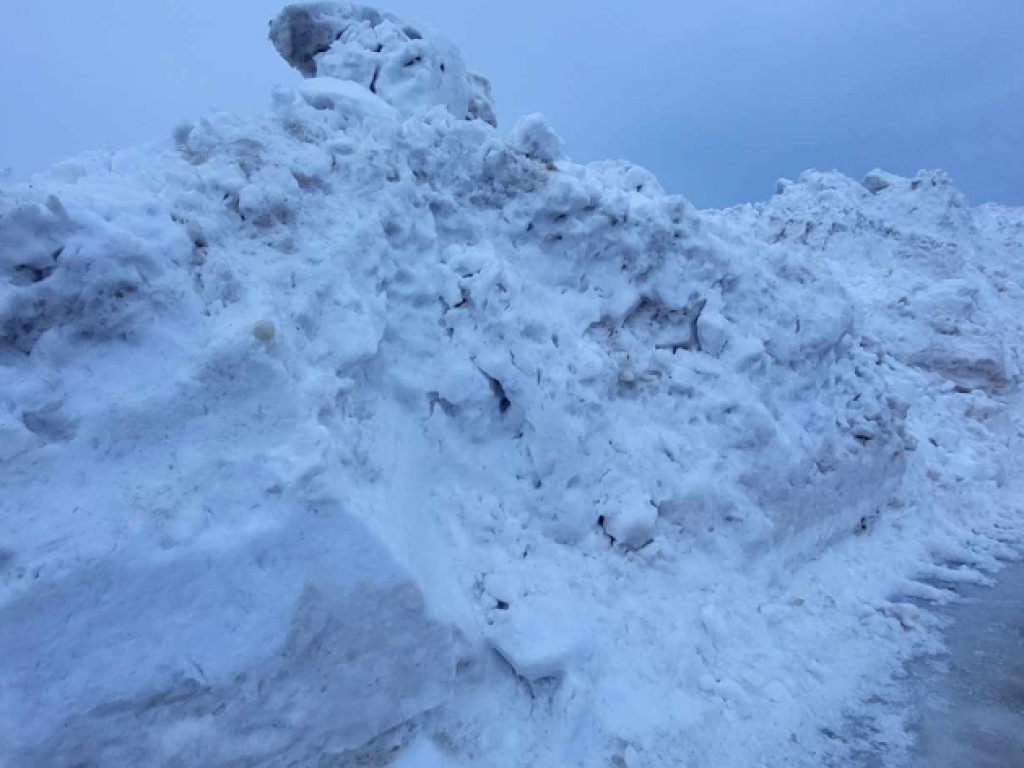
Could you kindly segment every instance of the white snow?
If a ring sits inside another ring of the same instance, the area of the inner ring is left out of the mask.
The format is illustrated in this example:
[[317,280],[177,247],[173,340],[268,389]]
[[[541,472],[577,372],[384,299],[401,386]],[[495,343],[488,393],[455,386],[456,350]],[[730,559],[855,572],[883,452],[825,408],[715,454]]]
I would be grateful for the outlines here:
[[428,26],[410,24],[393,15],[363,6],[328,2],[289,5],[271,24],[270,37],[280,54],[306,77],[338,79],[360,85],[408,114],[442,104],[456,117],[479,118],[495,126],[496,120],[488,81],[481,76],[467,71],[460,50]]
[[530,158],[550,163],[563,157],[563,143],[561,139],[547,123],[543,115],[539,113],[534,113],[520,118],[513,127],[508,139],[509,146]]
[[664,191],[649,172],[622,161],[575,165],[541,116],[526,116],[503,138],[483,78],[467,74],[459,51],[429,28],[357,6],[316,3],[290,7],[270,26],[274,46],[308,79],[274,94],[268,113],[252,119],[219,113],[179,126],[165,143],[75,159],[0,193],[0,759],[13,766],[84,764],[292,765],[334,759],[459,766],[636,765],[822,765],[855,751],[855,740],[834,738],[848,714],[877,719],[874,740],[904,747],[900,720],[876,702],[902,658],[933,641],[930,614],[910,611],[909,598],[948,600],[953,593],[922,581],[954,569],[950,584],[992,572],[1019,547],[1022,210],[968,206],[943,173],[904,179],[875,171],[863,182],[810,171],[766,203],[704,213]]

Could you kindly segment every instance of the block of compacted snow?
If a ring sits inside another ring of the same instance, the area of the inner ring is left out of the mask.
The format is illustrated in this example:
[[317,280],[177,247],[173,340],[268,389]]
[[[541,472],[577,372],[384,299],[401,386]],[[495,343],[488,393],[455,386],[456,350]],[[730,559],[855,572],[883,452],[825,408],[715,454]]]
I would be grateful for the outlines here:
[[420,591],[367,528],[341,513],[321,516],[299,512],[281,528],[257,534],[237,529],[229,539],[140,556],[118,555],[85,564],[58,582],[43,584],[0,607],[0,762],[9,767],[93,765],[169,765],[183,759],[191,766],[218,766],[286,756],[295,764],[310,764],[323,755],[342,753],[445,701],[450,696],[453,668],[451,630],[428,617]]
[[406,22],[394,15],[356,4],[325,2],[288,5],[270,24],[270,39],[283,58],[308,78],[334,78],[357,83],[372,92],[404,114],[424,111],[439,105],[446,107],[455,117],[482,120],[495,126],[496,119],[488,81],[482,76],[468,72],[460,51],[450,41],[426,26]]
[[876,194],[893,186],[899,179],[895,176],[879,169],[876,169],[866,174],[861,183],[864,188],[872,194]]
[[542,597],[522,600],[506,611],[499,612],[489,638],[492,647],[515,671],[519,676],[530,682],[548,678],[558,679],[567,671],[583,647],[578,624],[563,603]]
[[397,114],[392,106],[366,89],[353,82],[330,78],[317,78],[304,81],[298,89],[303,98],[314,108],[341,111],[358,119],[393,119]]
[[1018,374],[1003,335],[999,333],[998,319],[989,308],[993,301],[985,293],[981,284],[962,279],[948,279],[909,293],[898,303],[900,324],[897,328],[899,332],[892,344],[893,352],[906,362],[941,374],[963,389],[997,389],[1009,386]]
[[610,505],[602,515],[601,523],[606,533],[618,543],[629,549],[639,548],[650,542],[653,537],[658,515],[657,507],[651,503],[650,499],[642,495],[626,497],[621,503]]
[[533,113],[522,117],[516,122],[509,136],[508,142],[510,147],[528,157],[544,162],[553,162],[563,157],[563,145],[562,140],[549,125],[543,115],[539,113]]

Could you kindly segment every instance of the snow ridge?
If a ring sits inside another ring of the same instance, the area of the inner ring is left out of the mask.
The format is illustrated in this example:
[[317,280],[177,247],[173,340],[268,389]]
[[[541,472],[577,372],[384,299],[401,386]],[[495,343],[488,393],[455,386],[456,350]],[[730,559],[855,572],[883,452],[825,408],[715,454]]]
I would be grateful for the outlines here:
[[[468,72],[457,48],[426,27],[357,5],[313,3],[287,7],[271,25],[271,42],[307,79],[254,120],[221,113],[179,126],[167,142],[72,160],[0,194],[0,659],[0,754],[9,765],[320,765],[415,759],[426,765],[750,765],[753,754],[818,765],[837,748],[819,729],[859,695],[864,675],[901,654],[911,613],[892,593],[935,557],[995,568],[1015,519],[1007,508],[1020,368],[1020,211],[969,207],[941,173],[905,180],[877,172],[860,184],[835,174],[807,173],[765,204],[707,213],[664,191],[650,172],[622,161],[575,165],[542,115],[528,115],[499,135],[487,81]],[[943,515],[936,539],[919,505],[952,506],[964,517]],[[921,547],[896,546],[912,530]]]

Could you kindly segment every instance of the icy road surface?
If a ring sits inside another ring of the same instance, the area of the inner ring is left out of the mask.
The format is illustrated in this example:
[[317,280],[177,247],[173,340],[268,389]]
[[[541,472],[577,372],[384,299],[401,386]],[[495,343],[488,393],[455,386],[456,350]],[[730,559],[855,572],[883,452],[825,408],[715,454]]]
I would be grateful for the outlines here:
[[[1021,768],[1024,764],[1024,564],[1017,563],[1001,571],[993,587],[967,586],[963,588],[965,601],[944,609],[953,621],[946,636],[947,653],[915,662],[908,669],[913,701],[919,712],[915,729],[917,744],[909,764],[914,768]],[[866,765],[889,767],[888,758],[875,755]]]

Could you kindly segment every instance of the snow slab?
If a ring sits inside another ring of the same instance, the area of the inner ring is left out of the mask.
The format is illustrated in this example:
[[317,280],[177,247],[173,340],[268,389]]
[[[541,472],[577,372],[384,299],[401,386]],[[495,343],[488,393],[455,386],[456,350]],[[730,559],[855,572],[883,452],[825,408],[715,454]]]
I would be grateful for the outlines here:
[[81,156],[0,193],[0,760],[13,766],[386,764],[404,759],[455,766],[841,765],[857,746],[834,736],[853,713],[876,722],[873,740],[901,743],[900,719],[877,702],[902,660],[936,642],[930,614],[909,601],[951,599],[933,576],[982,581],[1020,547],[1022,211],[995,206],[970,208],[945,174],[927,171],[910,180],[875,171],[866,182],[810,171],[763,204],[705,212],[664,191],[650,172],[624,161],[573,164],[543,116],[530,115],[500,134],[485,80],[468,72],[456,47],[423,25],[348,3],[290,5],[271,25],[272,43],[307,80],[274,93],[266,113],[252,118],[218,113],[179,125],[165,142]]

